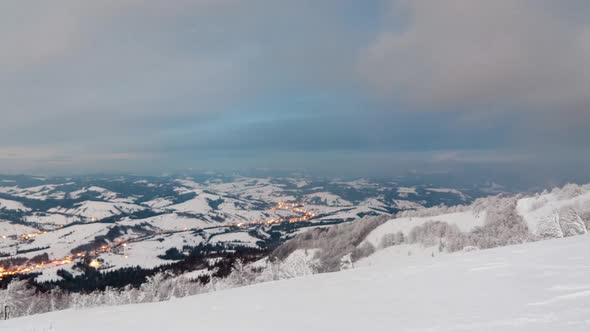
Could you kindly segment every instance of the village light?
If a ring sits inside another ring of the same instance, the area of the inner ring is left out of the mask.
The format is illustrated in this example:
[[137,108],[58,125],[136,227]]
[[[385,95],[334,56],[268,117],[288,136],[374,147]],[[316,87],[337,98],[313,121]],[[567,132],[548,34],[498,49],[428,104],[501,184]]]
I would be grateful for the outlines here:
[[[235,225],[242,228],[250,225],[266,225],[268,226],[285,222],[290,223],[304,222],[313,218],[317,215],[302,208],[306,205],[299,203],[291,203],[279,202],[270,210],[288,210],[302,215],[299,217],[280,217],[264,221],[258,221],[235,224],[231,224],[228,226]],[[63,258],[34,265],[28,265],[13,267],[8,270],[0,267],[0,280],[5,276],[14,275],[31,272],[35,270],[43,269],[47,266],[59,266],[73,263],[74,256],[81,258],[86,257],[86,253],[77,253],[77,254]],[[88,253],[95,256],[113,249],[114,248],[103,244],[99,249]],[[22,234],[19,238],[28,240],[39,235],[49,233],[46,231],[41,231],[36,233]],[[94,259],[88,265],[96,269],[102,265],[101,261]],[[122,243],[123,248],[127,247],[127,243]],[[161,235],[163,232],[157,232],[156,235]],[[128,259],[128,255],[124,255],[124,259]],[[119,239],[119,244],[124,241]],[[184,230],[189,230],[186,226]],[[2,238],[6,238],[5,234]]]
[[101,264],[100,261],[99,261],[95,259],[96,260],[92,260],[89,264],[90,267],[96,268],[100,267]]

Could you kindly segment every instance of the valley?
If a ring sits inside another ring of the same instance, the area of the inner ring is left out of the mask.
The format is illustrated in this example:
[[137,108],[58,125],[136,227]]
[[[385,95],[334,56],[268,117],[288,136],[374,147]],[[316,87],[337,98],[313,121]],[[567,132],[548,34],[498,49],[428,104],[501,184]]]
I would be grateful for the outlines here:
[[456,204],[467,203],[485,192],[474,189],[462,190],[433,187],[429,184],[411,186],[407,183],[389,181],[322,179],[296,177],[290,178],[259,178],[213,174],[199,174],[194,176],[174,177],[139,177],[133,176],[66,178],[50,178],[19,176],[0,177],[0,279],[18,275],[32,275],[37,282],[53,282],[62,280],[64,273],[75,277],[84,273],[84,267],[93,267],[104,272],[127,268],[155,269],[184,260],[197,248],[208,247],[214,257],[222,251],[250,248],[267,253],[288,239],[310,227],[326,226],[353,221],[361,217],[384,215],[441,204]]

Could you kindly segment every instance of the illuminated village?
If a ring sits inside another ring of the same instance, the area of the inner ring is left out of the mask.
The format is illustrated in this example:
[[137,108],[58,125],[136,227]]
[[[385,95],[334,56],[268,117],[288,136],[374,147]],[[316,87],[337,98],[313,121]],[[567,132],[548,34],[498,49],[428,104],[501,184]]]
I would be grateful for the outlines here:
[[[118,240],[113,243],[102,245],[97,249],[83,253],[77,253],[62,258],[40,263],[15,266],[7,268],[0,266],[0,280],[7,276],[31,273],[49,267],[63,266],[75,263],[77,261],[85,261],[89,266],[97,269],[101,267],[102,263],[98,258],[101,254],[108,253],[122,254],[124,258],[129,258],[120,250],[125,248],[131,243],[143,237],[136,238],[128,238],[126,241]],[[298,215],[297,216],[282,218],[275,218],[264,221],[259,221],[247,223],[241,223],[224,225],[224,227],[231,227],[246,228],[251,226],[262,225],[269,226],[284,223],[295,223],[306,222],[314,218],[317,214],[303,209],[304,204],[300,203],[292,203],[280,202],[269,210],[271,211],[286,210]],[[49,233],[46,230],[32,233],[22,234],[15,237],[22,241],[29,241],[41,235]],[[155,235],[161,235],[169,233],[176,233],[176,231],[159,232]],[[199,229],[192,229],[184,228],[183,231],[194,231]],[[93,218],[92,222],[97,222]]]

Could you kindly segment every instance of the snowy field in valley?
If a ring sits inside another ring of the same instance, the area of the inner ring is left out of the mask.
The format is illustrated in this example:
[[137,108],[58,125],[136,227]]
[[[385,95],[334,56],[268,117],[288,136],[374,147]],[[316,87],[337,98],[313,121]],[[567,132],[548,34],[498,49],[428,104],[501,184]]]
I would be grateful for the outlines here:
[[51,332],[105,331],[113,332],[138,331],[379,331],[590,331],[590,237],[583,236],[545,241],[481,251],[431,257],[423,255],[388,257],[388,250],[383,250],[364,260],[362,266],[352,270],[267,283],[216,292],[165,302],[79,310],[69,310],[15,319],[0,323],[0,331]]

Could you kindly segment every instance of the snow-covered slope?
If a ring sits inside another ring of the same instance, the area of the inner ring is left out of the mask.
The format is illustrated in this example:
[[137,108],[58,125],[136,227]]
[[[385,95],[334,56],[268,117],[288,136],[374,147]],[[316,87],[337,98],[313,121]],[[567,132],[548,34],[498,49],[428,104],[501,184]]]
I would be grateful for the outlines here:
[[[48,254],[50,258],[59,259],[71,254],[71,250],[79,245],[89,243],[97,236],[107,234],[110,224],[100,223],[92,223],[90,224],[80,225],[74,228],[62,228],[35,236],[33,240],[23,243],[19,243],[18,249],[30,252],[18,256],[29,258],[44,252]],[[5,244],[0,241],[0,251],[9,249],[9,243]],[[36,248],[47,248],[39,251],[33,249]]]
[[165,209],[187,214],[198,216],[200,219],[217,223],[230,223],[249,222],[262,221],[269,218],[269,214],[255,206],[252,202],[211,193],[200,189],[196,189],[192,191],[197,196],[179,204],[166,206]]
[[0,237],[2,237],[2,244],[0,247],[3,247],[4,243],[10,242],[5,238],[11,235],[20,234],[32,233],[37,231],[37,229],[27,226],[18,224],[14,224],[7,222],[9,221],[0,220]]
[[116,193],[107,189],[101,187],[95,186],[91,186],[86,188],[86,187],[76,191],[70,192],[70,197],[74,199],[80,198],[82,194],[88,193],[92,193],[97,194],[97,198],[103,200],[112,202],[123,203],[134,203],[134,197],[126,198],[122,198]]
[[44,228],[49,228],[57,226],[62,226],[78,221],[82,218],[77,216],[72,216],[61,214],[47,213],[39,212],[28,215],[23,219],[27,222],[33,223]]
[[0,210],[6,210],[19,211],[23,212],[30,211],[30,209],[25,206],[21,203],[17,201],[9,200],[0,198]]
[[49,210],[49,212],[69,215],[80,216],[85,218],[98,220],[109,217],[119,215],[140,211],[145,208],[138,205],[123,203],[119,203],[96,201],[85,201],[75,205],[73,208],[53,208]]
[[467,198],[462,192],[456,189],[446,188],[426,188],[426,190],[430,192],[441,193],[451,193],[456,195],[460,197],[464,200]]
[[65,197],[65,193],[57,189],[61,186],[59,185],[44,185],[40,186],[24,188],[20,188],[15,186],[11,187],[6,187],[0,186],[0,192],[9,194],[15,196],[20,197],[24,197],[32,199],[44,200],[49,199],[62,199]]
[[384,235],[389,234],[393,234],[400,232],[407,236],[412,229],[425,223],[431,221],[440,221],[455,225],[463,232],[467,232],[473,229],[474,227],[483,225],[485,218],[485,212],[481,213],[476,213],[470,210],[464,212],[450,213],[427,217],[408,217],[393,219],[378,227],[367,236],[367,241],[376,246],[378,246]]
[[235,233],[227,233],[216,235],[211,238],[211,243],[231,243],[239,245],[247,246],[256,247],[256,243],[260,240],[252,236],[245,232],[237,232]]
[[417,192],[415,187],[399,187],[398,190],[399,195],[404,198],[409,196],[410,195],[417,195]]
[[[581,216],[590,214],[590,185],[582,186],[569,185],[561,189],[555,189],[550,192],[545,192],[541,194],[521,199],[518,201],[517,210],[527,224],[532,233],[536,235],[546,235],[547,229],[552,227],[551,223],[554,222],[563,226],[564,222],[564,218],[578,218]],[[568,235],[562,233],[561,236]]]
[[[478,226],[483,226],[486,222],[490,208],[492,218],[513,218],[520,217],[526,224],[531,239],[557,238],[578,235],[587,233],[587,226],[590,222],[590,185],[568,185],[562,188],[556,188],[549,192],[545,192],[531,196],[514,196],[507,199],[495,196],[478,199],[472,205],[454,207],[458,212],[448,212],[440,207],[408,213],[417,216],[391,219],[371,232],[367,237],[367,241],[376,246],[380,243],[381,239],[386,235],[400,232],[407,236],[414,227],[420,226],[427,222],[444,222],[458,227],[460,231],[466,233]],[[498,211],[503,209],[503,212],[515,211],[515,215],[510,216],[498,217]],[[421,217],[424,213],[426,217]]]
[[150,206],[148,207],[159,209],[173,204],[173,202],[171,199],[163,198],[157,198],[143,203],[143,205]]
[[11,320],[0,324],[0,331],[48,331],[63,332],[96,331],[187,331],[196,329],[206,331],[465,331],[590,331],[590,284],[587,279],[590,274],[590,239],[587,235],[569,238],[545,241],[476,252],[449,255],[440,257],[408,257],[404,260],[376,260],[373,265],[337,273],[317,275],[217,292],[166,302],[80,310],[69,310]]
[[319,192],[311,194],[305,195],[304,201],[317,204],[318,203],[329,206],[350,206],[354,205],[350,202],[341,198],[340,196],[327,192]]

